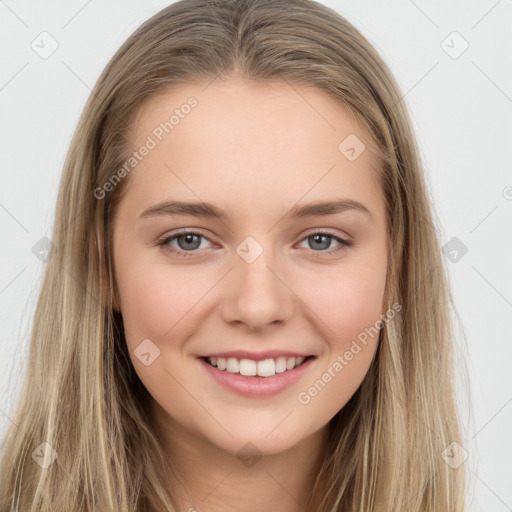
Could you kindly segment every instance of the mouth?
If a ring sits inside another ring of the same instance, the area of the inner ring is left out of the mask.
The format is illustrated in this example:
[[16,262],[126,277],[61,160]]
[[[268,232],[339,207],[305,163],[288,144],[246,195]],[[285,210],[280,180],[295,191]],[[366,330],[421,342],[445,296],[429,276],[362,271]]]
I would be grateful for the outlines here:
[[298,385],[312,369],[318,356],[307,356],[303,354],[282,353],[250,354],[256,359],[247,359],[247,353],[237,353],[240,358],[234,357],[234,353],[203,356],[197,357],[197,361],[213,382],[238,395],[254,399],[263,399],[278,395],[288,389]]
[[279,356],[280,357],[262,359],[257,361],[252,359],[231,357],[202,357],[200,358],[212,367],[218,370],[232,374],[249,377],[261,377],[266,378],[275,376],[277,374],[284,374],[294,370],[305,364],[310,360],[317,356],[309,355],[311,356],[301,356],[297,357]]

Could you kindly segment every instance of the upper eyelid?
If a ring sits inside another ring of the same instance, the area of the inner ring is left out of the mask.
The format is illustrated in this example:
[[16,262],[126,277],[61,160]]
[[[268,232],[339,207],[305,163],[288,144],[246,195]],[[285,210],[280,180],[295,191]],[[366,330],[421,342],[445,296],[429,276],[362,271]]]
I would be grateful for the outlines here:
[[[175,240],[179,237],[189,234],[193,234],[198,235],[203,238],[209,241],[210,243],[215,244],[215,242],[208,236],[201,232],[201,229],[195,228],[194,229],[190,228],[185,228],[174,233],[167,235],[167,234],[160,237],[157,240],[158,245],[163,245],[170,242]],[[186,252],[193,253],[198,251],[198,249],[191,251],[185,251],[182,249],[172,247],[176,252]]]
[[[353,242],[352,237],[347,234],[335,234],[334,229],[324,228],[311,228],[313,231],[309,231],[300,238],[300,242],[304,241],[307,237],[312,236],[316,234],[326,234],[334,238],[338,237],[343,241],[348,242],[350,245]],[[159,238],[160,242],[164,242],[171,239],[174,240],[178,237],[188,234],[194,234],[199,235],[207,240],[212,243],[216,243],[209,237],[202,232],[201,228],[184,228],[169,235],[165,235]],[[185,251],[188,252],[195,252],[196,250],[192,251]],[[176,250],[182,250],[181,248]]]
[[171,239],[172,238],[174,239],[180,236],[186,235],[189,234],[194,234],[199,235],[204,238],[213,243],[213,240],[209,236],[204,234],[199,228],[185,228],[185,229],[160,237],[161,240]]

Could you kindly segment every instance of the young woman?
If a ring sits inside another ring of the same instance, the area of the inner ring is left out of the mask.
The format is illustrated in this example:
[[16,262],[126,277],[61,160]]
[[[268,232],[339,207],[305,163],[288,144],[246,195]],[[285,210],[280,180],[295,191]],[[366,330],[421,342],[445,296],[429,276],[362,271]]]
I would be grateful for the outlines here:
[[69,151],[61,181],[52,240],[55,248],[48,262],[34,321],[27,375],[16,413],[6,439],[0,473],[0,510],[5,511],[198,511],[431,512],[464,510],[464,464],[450,464],[446,454],[461,442],[452,381],[451,299],[420,159],[401,93],[381,57],[353,26],[331,9],[310,0],[181,0],[160,11],[129,37],[104,70],[87,103]]

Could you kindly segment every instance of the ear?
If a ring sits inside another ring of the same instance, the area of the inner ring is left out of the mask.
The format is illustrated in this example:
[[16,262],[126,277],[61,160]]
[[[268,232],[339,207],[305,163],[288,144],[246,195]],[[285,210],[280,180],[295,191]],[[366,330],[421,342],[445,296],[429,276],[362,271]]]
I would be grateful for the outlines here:
[[103,301],[107,308],[111,308],[114,311],[120,313],[120,303],[119,294],[116,286],[113,281],[111,285],[111,280],[108,275],[104,275],[104,277],[102,280],[102,285],[101,290]]
[[120,302],[119,293],[116,285],[114,281],[112,284],[112,291],[109,287],[108,293],[110,296],[110,300],[112,305],[112,309],[116,312],[121,313],[121,306]]
[[388,307],[388,303],[387,298],[384,294],[382,301],[381,308],[381,314],[385,316],[389,308]]
[[115,312],[120,313],[121,313],[120,304],[120,300],[119,302],[117,290],[114,291],[112,298],[112,307]]

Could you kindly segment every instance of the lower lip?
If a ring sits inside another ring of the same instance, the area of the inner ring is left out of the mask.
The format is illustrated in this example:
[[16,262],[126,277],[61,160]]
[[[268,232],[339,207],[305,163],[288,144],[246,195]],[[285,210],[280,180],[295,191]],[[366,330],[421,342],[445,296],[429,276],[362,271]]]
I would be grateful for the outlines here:
[[202,358],[198,358],[200,363],[216,382],[236,393],[240,395],[252,397],[265,396],[269,396],[277,394],[296,383],[304,374],[312,364],[316,358],[311,357],[295,368],[275,375],[270,377],[250,376],[243,376],[237,373],[231,373],[212,366]]

